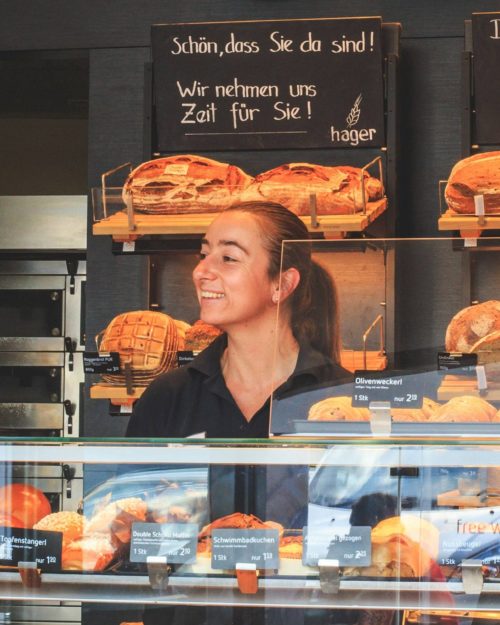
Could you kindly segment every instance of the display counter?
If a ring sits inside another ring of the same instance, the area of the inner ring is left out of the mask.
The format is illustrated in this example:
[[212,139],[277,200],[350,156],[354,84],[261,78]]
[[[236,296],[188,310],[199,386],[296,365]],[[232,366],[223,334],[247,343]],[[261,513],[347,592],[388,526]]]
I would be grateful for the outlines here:
[[[500,592],[499,497],[487,499],[500,475],[500,449],[496,440],[430,437],[424,440],[397,438],[347,438],[340,440],[254,440],[250,441],[186,439],[182,440],[1,439],[0,450],[3,499],[0,522],[0,600],[108,602],[124,604],[165,604],[396,609],[498,609]],[[78,510],[58,511],[58,503],[46,499],[36,479],[16,478],[26,466],[70,467],[65,476],[82,475],[84,496]]]

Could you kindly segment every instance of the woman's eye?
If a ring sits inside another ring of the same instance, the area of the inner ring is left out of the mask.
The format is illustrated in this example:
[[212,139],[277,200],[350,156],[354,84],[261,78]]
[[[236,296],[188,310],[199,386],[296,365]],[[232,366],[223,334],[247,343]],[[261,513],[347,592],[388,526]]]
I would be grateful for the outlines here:
[[199,259],[202,260],[206,258],[207,254],[206,252],[200,251],[199,254]]
[[236,262],[236,259],[232,257],[224,255],[223,257],[223,261],[226,262]]

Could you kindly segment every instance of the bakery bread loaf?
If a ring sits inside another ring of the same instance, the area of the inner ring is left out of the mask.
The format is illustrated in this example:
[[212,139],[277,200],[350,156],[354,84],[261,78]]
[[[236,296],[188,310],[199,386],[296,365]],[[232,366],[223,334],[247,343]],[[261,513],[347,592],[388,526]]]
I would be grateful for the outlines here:
[[323,400],[312,405],[308,414],[308,420],[315,421],[368,421],[370,417],[369,409],[353,407],[351,397],[345,396],[339,396],[337,397],[330,397]]
[[400,422],[422,422],[430,420],[438,411],[441,405],[428,397],[423,397],[422,408],[395,409],[391,409],[392,420]]
[[125,367],[129,365],[132,382],[138,385],[146,385],[160,374],[176,366],[177,353],[179,346],[179,331],[174,319],[164,313],[146,310],[123,313],[115,317],[103,332],[99,347],[99,352],[118,352],[120,357],[121,372],[117,374],[103,374],[103,381],[123,385],[125,384]]
[[454,397],[445,404],[431,417],[430,421],[441,422],[491,422],[496,420],[497,416],[497,411],[495,407],[480,397],[463,395]]
[[315,194],[317,215],[351,214],[363,210],[362,184],[364,185],[366,205],[384,197],[383,183],[359,168],[348,166],[331,167],[306,163],[289,163],[259,174],[247,189],[242,192],[241,201],[273,201],[281,204],[297,215],[301,216],[310,215],[310,195]]
[[450,174],[445,190],[445,198],[449,208],[456,213],[467,214],[475,214],[475,207],[474,196],[482,195],[484,199],[484,208],[486,213],[493,213],[500,212],[500,151],[477,154],[459,161],[454,166]]
[[185,350],[200,351],[208,347],[215,338],[222,334],[222,331],[214,326],[206,323],[198,319],[186,332],[185,337]]
[[137,211],[158,214],[214,212],[225,209],[239,197],[240,192],[250,184],[252,178],[236,166],[224,163],[198,155],[177,155],[156,159],[142,163],[130,173],[123,187],[122,195],[125,203],[131,194],[133,208]]
[[46,516],[34,525],[33,529],[37,530],[54,531],[63,533],[62,542],[63,548],[70,543],[83,537],[85,520],[84,516],[72,511],[60,511]]
[[500,301],[496,300],[490,300],[479,304],[464,308],[455,315],[450,322],[446,331],[445,346],[447,351],[452,352],[460,352],[469,353],[478,343],[482,339],[493,332],[500,331]]

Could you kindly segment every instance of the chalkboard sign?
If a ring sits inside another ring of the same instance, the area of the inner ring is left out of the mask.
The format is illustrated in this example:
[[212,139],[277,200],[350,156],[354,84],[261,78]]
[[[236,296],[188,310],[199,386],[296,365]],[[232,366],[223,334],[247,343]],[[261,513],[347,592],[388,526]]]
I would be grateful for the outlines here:
[[159,152],[196,150],[337,147],[372,147],[385,145],[383,90],[383,67],[380,17],[176,24],[153,25],[152,42],[158,145]]
[[473,43],[474,106],[476,113],[475,125],[476,131],[475,141],[479,144],[500,144],[500,13],[475,13],[472,17]]

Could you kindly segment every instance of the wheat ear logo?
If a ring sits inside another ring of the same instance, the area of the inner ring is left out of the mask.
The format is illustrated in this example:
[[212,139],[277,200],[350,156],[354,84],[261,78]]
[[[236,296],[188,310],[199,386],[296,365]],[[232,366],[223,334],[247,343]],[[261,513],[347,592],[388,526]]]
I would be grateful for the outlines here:
[[361,112],[361,108],[360,106],[362,99],[362,94],[359,94],[354,103],[352,107],[350,112],[346,118],[346,122],[349,129],[350,128],[357,124],[359,120]]

